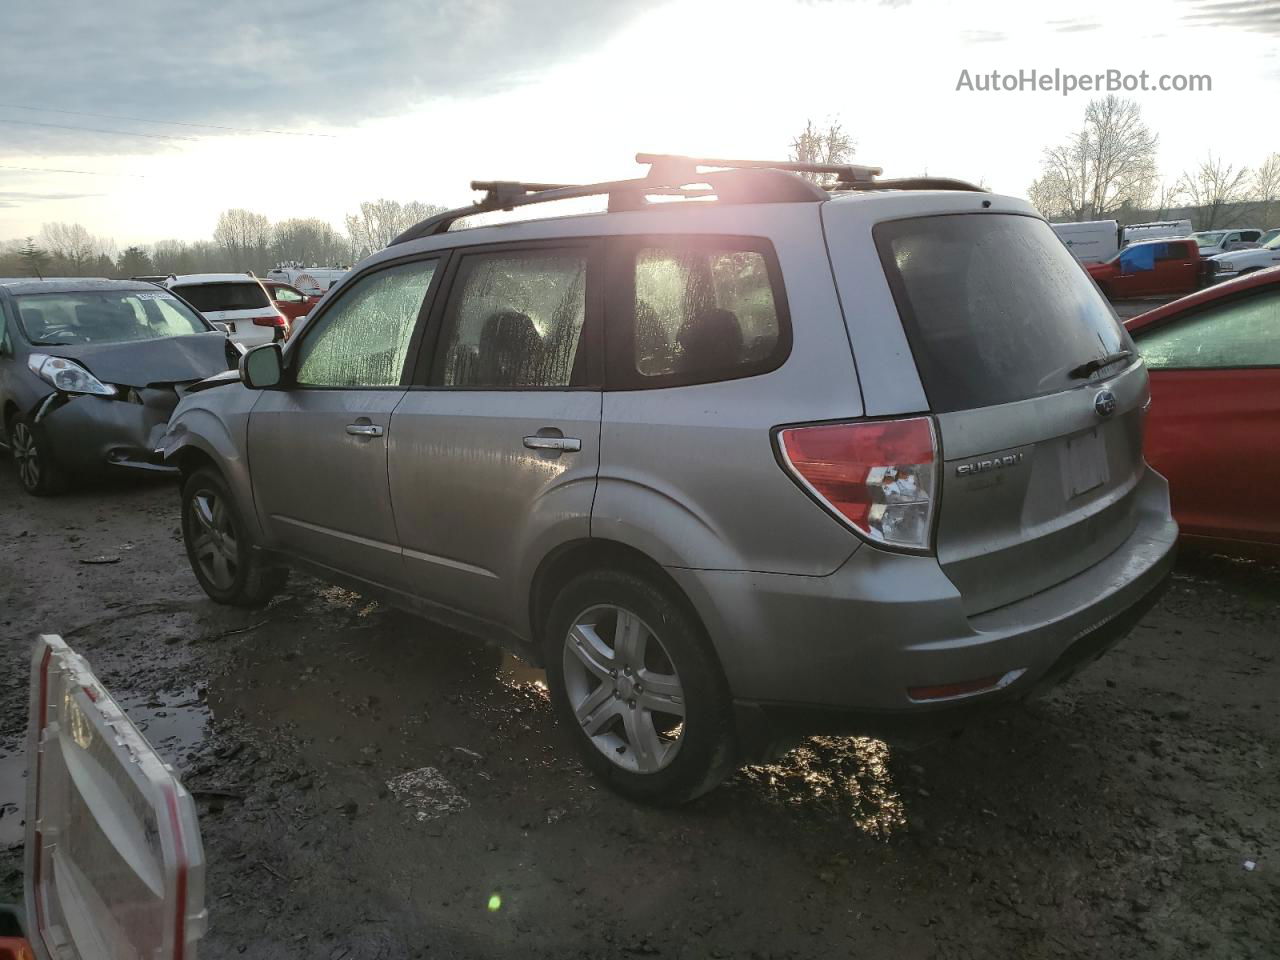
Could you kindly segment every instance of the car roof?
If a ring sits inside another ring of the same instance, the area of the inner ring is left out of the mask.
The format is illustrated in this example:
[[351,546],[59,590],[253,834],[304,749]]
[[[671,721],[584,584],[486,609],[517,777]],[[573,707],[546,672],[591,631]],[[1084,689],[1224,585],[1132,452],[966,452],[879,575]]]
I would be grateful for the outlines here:
[[156,290],[155,285],[146,281],[77,277],[53,277],[41,279],[27,277],[25,278],[0,278],[0,287],[15,295],[46,293],[69,293],[120,290]]
[[259,279],[247,273],[208,273],[200,274],[171,276],[167,281],[169,286],[182,285],[220,283],[253,282]]
[[1257,287],[1280,285],[1280,265],[1256,271],[1210,287],[1166,304],[1127,320],[1124,325],[1132,331],[1217,301],[1228,298]]

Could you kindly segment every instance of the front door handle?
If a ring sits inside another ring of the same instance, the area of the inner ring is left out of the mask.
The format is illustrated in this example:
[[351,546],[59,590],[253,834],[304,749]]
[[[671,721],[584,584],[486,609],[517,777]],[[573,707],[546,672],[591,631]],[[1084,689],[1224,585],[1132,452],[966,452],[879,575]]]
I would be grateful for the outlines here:
[[567,452],[577,452],[581,450],[581,440],[577,438],[535,435],[523,437],[523,445],[528,449]]
[[384,435],[384,428],[378,425],[363,423],[356,423],[346,425],[346,432],[351,435],[367,437],[380,437]]

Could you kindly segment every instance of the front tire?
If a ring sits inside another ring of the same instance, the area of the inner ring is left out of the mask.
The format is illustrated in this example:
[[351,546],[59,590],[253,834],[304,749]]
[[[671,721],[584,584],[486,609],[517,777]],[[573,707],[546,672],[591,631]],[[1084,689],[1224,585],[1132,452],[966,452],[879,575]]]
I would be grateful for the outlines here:
[[8,426],[8,437],[10,449],[16,464],[19,481],[26,492],[34,496],[49,496],[63,492],[67,486],[66,475],[55,459],[48,438],[36,424],[25,416],[14,416]]
[[200,585],[212,600],[228,605],[250,607],[263,606],[280,591],[288,578],[287,568],[266,564],[252,537],[248,526],[238,512],[225,481],[216,470],[206,467],[195,471],[184,483],[182,497],[182,527],[184,543],[191,567]]
[[715,788],[733,769],[736,751],[731,695],[717,660],[695,616],[669,586],[625,571],[603,570],[581,574],[559,591],[547,620],[544,640],[548,679],[559,720],[568,728],[588,767],[619,793],[633,800],[664,804],[685,803]]

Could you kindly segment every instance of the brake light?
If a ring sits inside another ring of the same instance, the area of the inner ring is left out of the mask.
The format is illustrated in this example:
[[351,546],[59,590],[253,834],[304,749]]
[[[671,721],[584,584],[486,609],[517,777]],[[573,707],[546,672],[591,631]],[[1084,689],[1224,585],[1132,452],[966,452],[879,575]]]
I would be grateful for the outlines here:
[[288,328],[289,324],[287,318],[281,313],[277,311],[272,315],[266,315],[253,318],[253,324],[261,326]]
[[872,542],[918,550],[929,550],[936,501],[938,448],[931,418],[925,417],[794,427],[781,430],[778,436],[784,462],[796,480],[836,516]]

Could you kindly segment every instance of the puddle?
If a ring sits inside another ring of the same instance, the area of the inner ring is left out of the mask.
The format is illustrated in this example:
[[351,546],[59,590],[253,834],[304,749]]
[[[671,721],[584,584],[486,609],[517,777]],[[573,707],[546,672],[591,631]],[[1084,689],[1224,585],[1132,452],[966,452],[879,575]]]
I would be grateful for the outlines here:
[[26,781],[26,760],[24,748],[19,745],[6,755],[0,756],[0,850],[22,842],[24,838],[23,820],[25,805]]
[[814,810],[851,819],[862,832],[885,840],[907,826],[905,808],[889,769],[890,748],[882,741],[861,737],[811,737],[773,764],[745,767],[738,778],[753,785],[771,802],[802,810]]
[[207,735],[211,712],[196,686],[118,697],[116,701],[165,762],[181,769],[188,754],[203,742]]

